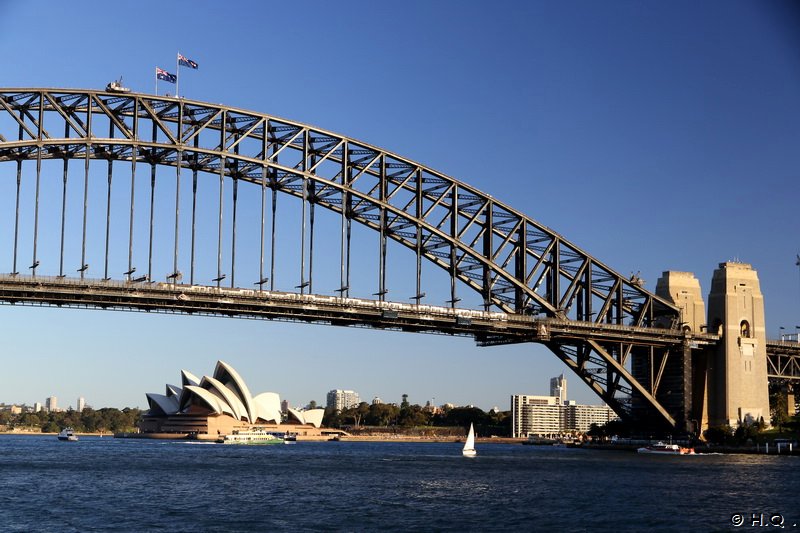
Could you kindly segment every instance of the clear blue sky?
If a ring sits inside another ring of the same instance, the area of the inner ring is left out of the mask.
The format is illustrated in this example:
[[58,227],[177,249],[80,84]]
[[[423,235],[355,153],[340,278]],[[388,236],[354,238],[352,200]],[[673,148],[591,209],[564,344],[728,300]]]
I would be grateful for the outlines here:
[[[706,296],[716,264],[737,258],[757,268],[766,302],[768,337],[800,325],[800,273],[794,259],[800,248],[800,11],[796,2],[771,1],[645,2],[271,2],[57,2],[0,0],[0,86],[100,88],[120,75],[135,91],[152,92],[155,65],[174,71],[177,50],[200,64],[199,71],[182,71],[181,95],[268,113],[335,131],[408,157],[479,188],[546,225],[623,274],[639,271],[652,291],[662,270],[694,271]],[[34,403],[54,394],[65,407],[83,395],[92,406],[146,406],[144,392],[163,392],[164,382],[177,383],[182,367],[200,375],[211,373],[218,357],[238,368],[254,392],[274,391],[294,404],[323,401],[330,388],[355,389],[364,398],[398,402],[404,392],[414,404],[429,400],[507,409],[511,393],[546,394],[549,378],[567,370],[550,352],[534,345],[478,349],[468,339],[253,321],[1,306],[3,337],[0,377],[0,401]],[[596,404],[597,399],[568,372],[570,398]]]

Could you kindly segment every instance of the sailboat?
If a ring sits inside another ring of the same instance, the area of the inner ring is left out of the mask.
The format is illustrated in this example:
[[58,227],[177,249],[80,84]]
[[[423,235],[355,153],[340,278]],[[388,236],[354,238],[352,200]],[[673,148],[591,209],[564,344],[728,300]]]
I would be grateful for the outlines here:
[[467,457],[475,457],[477,453],[475,449],[475,441],[474,428],[472,423],[471,423],[469,431],[464,447],[463,446],[462,454]]

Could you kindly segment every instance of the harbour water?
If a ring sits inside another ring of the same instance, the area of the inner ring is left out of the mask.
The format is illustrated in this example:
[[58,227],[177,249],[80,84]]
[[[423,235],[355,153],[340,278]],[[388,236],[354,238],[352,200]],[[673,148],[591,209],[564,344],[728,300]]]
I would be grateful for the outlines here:
[[800,457],[749,455],[648,456],[633,453],[500,444],[479,445],[477,458],[464,458],[457,443],[396,443],[332,442],[266,446],[228,446],[200,443],[83,437],[76,443],[59,442],[54,436],[4,436],[0,436],[0,528],[4,531],[378,531],[725,531],[779,525],[800,531]]

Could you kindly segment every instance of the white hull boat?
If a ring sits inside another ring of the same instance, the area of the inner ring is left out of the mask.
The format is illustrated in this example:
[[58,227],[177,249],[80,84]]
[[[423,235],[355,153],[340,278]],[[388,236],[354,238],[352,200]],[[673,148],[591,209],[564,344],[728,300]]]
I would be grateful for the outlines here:
[[58,440],[63,441],[68,441],[73,442],[78,441],[78,437],[74,434],[74,430],[70,427],[66,427],[57,436]]
[[690,455],[695,453],[693,448],[685,448],[675,444],[666,444],[662,442],[658,442],[658,443],[637,449],[637,453],[650,454],[673,455]]
[[475,441],[474,428],[472,423],[471,423],[468,435],[464,446],[462,450],[463,456],[470,457],[474,457],[478,454],[475,449]]

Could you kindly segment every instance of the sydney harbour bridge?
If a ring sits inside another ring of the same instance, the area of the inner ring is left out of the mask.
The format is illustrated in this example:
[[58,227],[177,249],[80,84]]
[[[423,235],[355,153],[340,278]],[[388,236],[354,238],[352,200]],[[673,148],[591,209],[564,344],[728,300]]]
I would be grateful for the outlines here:
[[[298,321],[473,337],[480,346],[535,342],[546,346],[622,417],[642,426],[686,430],[692,418],[691,355],[720,343],[719,332],[694,331],[683,324],[679,306],[648,291],[635,276],[625,276],[540,223],[471,186],[401,156],[345,136],[270,115],[180,98],[90,90],[21,88],[0,90],[0,273],[0,301],[7,303]],[[767,340],[767,378],[773,382],[800,382],[800,344]]]

